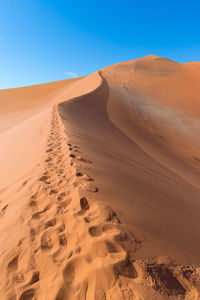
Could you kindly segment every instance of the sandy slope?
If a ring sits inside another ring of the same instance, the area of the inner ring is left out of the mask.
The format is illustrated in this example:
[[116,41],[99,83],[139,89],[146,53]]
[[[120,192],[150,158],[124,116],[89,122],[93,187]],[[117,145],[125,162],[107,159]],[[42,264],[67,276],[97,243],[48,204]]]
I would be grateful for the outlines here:
[[200,63],[179,64],[159,57],[150,56],[141,59],[111,66],[84,78],[76,79],[23,88],[0,91],[1,118],[0,153],[0,176],[1,182],[0,197],[0,299],[12,300],[49,299],[55,300],[80,299],[199,299],[200,286],[199,235],[199,180],[200,164],[198,131],[200,126],[200,88],[198,84],[200,77]]

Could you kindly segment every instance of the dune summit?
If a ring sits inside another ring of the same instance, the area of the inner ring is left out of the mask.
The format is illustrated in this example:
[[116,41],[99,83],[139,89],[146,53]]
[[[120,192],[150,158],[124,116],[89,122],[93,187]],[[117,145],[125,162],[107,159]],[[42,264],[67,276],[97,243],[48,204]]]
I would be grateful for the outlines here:
[[200,296],[200,240],[199,236],[200,226],[200,188],[200,143],[199,139],[200,121],[200,62],[180,64],[171,60],[154,56],[148,56],[143,58],[110,66],[88,76],[28,87],[4,90],[0,91],[0,264],[0,299],[11,300],[72,300],[193,299],[197,300]]

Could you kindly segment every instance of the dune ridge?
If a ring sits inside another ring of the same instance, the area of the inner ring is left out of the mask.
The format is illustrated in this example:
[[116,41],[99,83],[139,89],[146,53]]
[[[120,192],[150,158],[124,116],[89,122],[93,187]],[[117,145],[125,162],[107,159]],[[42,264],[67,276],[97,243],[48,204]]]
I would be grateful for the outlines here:
[[[44,103],[35,110],[30,101],[28,114],[24,117],[23,112],[25,108],[23,101],[17,109],[19,118],[10,121],[8,129],[2,122],[1,145],[1,165],[5,172],[1,174],[2,187],[0,191],[0,259],[2,270],[0,277],[0,298],[8,300],[26,300],[47,299],[58,300],[77,299],[94,300],[115,299],[199,299],[199,291],[200,267],[198,259],[198,201],[199,197],[198,174],[191,159],[192,147],[181,153],[176,145],[172,143],[161,121],[136,106],[128,107],[125,98],[129,99],[126,92],[130,93],[130,87],[136,84],[128,77],[131,73],[138,84],[137,73],[143,76],[158,77],[162,75],[166,78],[172,73],[176,77],[184,67],[172,61],[150,56],[136,61],[119,64],[116,71],[112,66],[88,76],[69,83],[52,84],[53,95],[49,94]],[[10,110],[10,104],[4,108],[7,115]],[[151,128],[148,123],[153,121],[156,127]],[[133,64],[136,72],[129,68]],[[135,94],[131,89],[131,94],[134,100]],[[16,149],[9,150],[16,143]],[[41,89],[38,85],[36,93]],[[12,174],[12,166],[16,166]],[[192,223],[188,227],[188,220]]]

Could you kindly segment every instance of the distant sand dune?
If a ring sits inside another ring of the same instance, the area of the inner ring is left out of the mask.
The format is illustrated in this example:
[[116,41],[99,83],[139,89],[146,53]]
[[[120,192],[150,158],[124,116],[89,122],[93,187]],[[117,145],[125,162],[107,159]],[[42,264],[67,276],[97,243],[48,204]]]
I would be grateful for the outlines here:
[[[199,229],[199,177],[200,171],[197,133],[199,129],[199,104],[196,97],[200,95],[200,88],[197,83],[200,76],[198,64],[191,63],[182,65],[166,59],[152,56],[108,67],[87,77],[24,88],[0,91],[1,118],[0,153],[1,178],[0,199],[0,299],[11,300],[34,300],[39,299],[66,300],[167,299],[199,299],[200,292]],[[190,104],[186,101],[190,95]]]

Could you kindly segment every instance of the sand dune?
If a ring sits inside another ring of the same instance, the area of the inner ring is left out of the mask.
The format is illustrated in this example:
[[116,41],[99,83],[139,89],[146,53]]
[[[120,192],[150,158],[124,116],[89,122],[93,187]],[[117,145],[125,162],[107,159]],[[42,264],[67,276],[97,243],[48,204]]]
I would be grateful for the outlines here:
[[149,56],[140,59],[111,66],[86,77],[34,86],[0,91],[0,150],[1,180],[0,197],[0,299],[13,300],[49,299],[56,300],[153,299],[200,299],[199,224],[199,184],[200,164],[198,132],[200,127],[199,85],[200,73],[199,63],[180,64],[160,57]]

